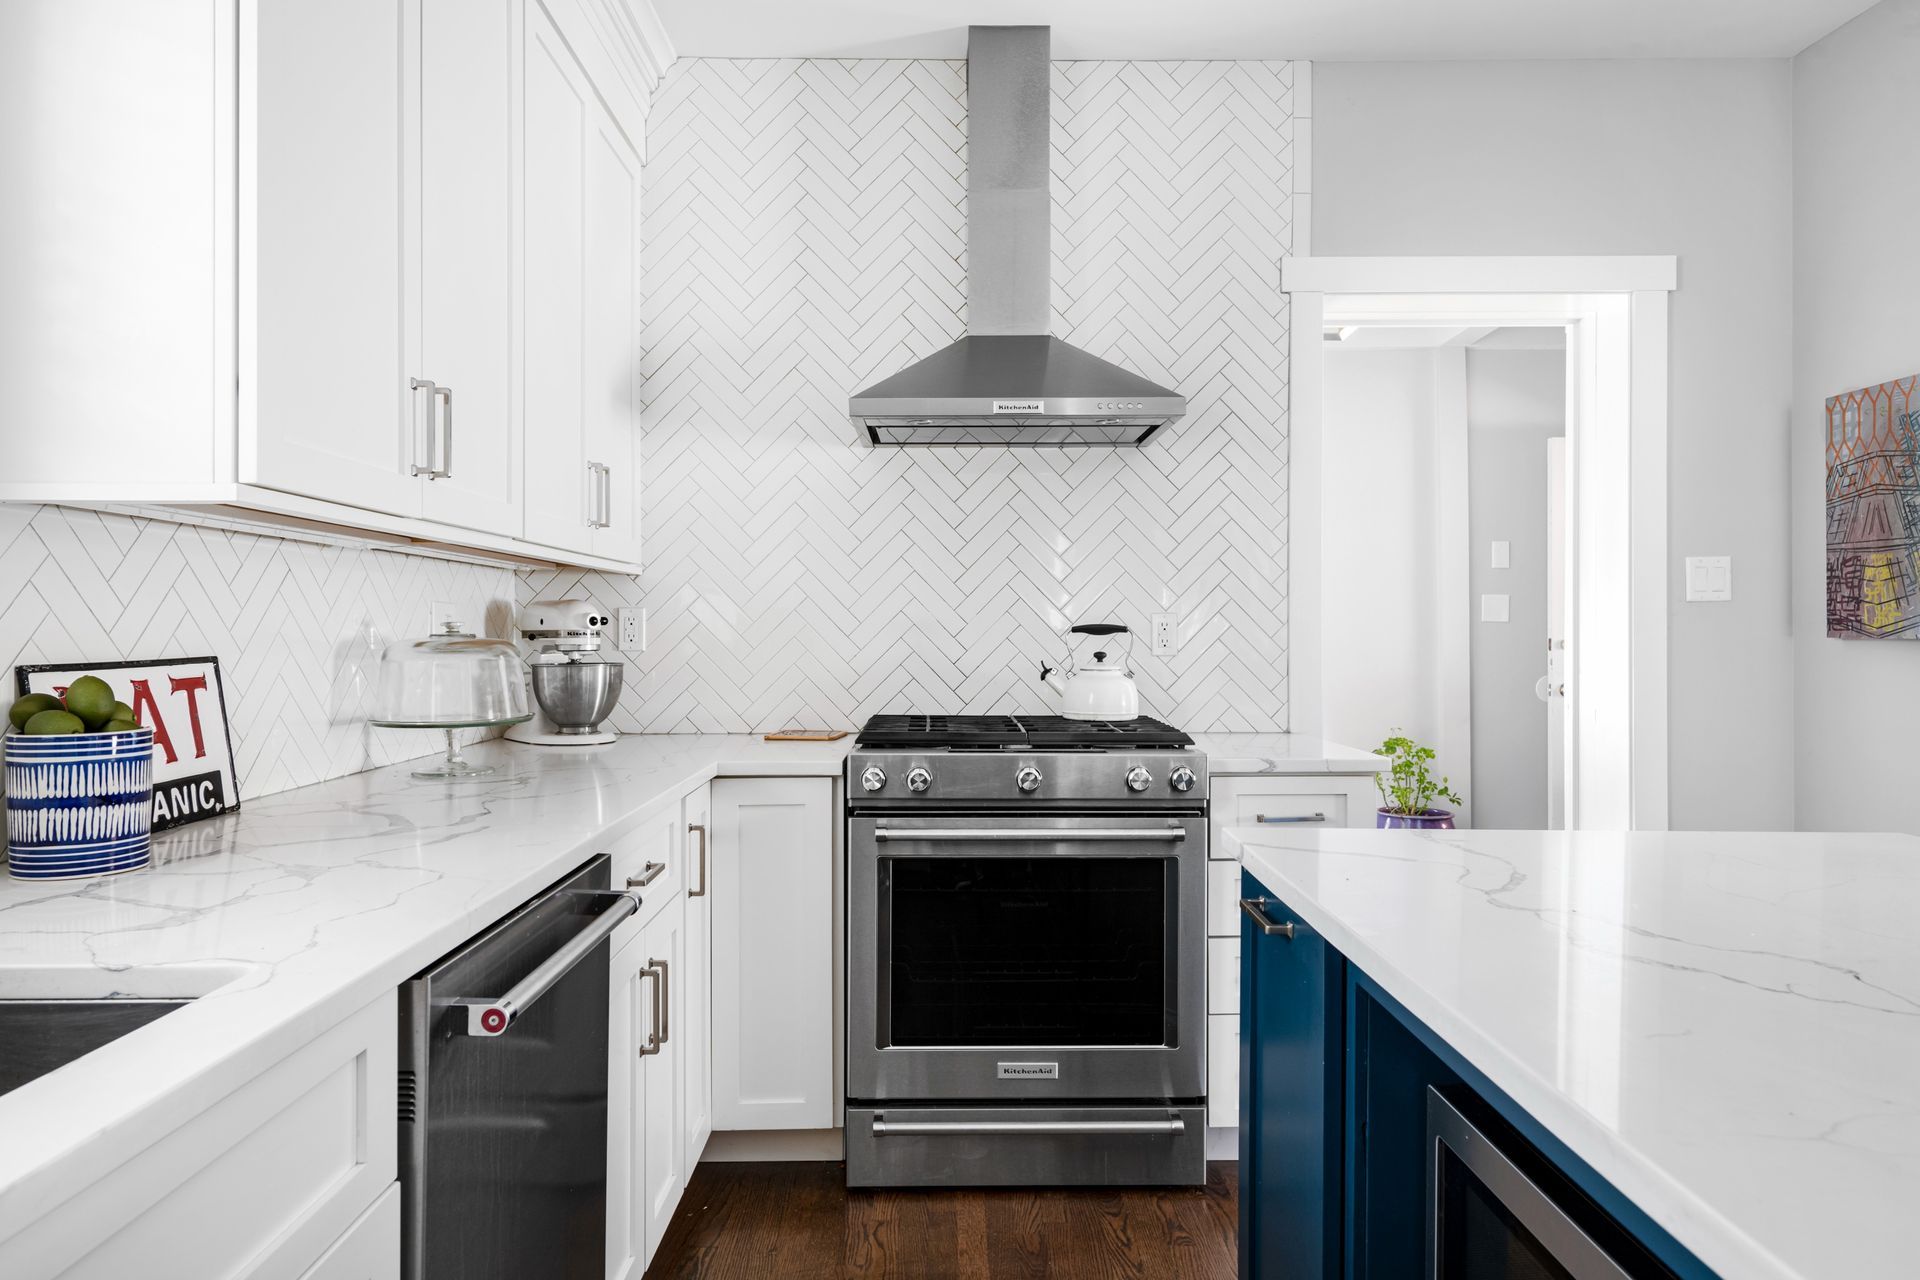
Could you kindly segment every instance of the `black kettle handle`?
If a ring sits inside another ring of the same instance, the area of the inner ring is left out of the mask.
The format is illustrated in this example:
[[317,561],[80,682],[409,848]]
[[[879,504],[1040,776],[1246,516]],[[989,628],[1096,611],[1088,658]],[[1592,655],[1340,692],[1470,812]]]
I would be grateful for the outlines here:
[[1103,623],[1096,624],[1079,624],[1070,628],[1070,633],[1094,636],[1106,636],[1118,634],[1130,634],[1129,628],[1123,624]]

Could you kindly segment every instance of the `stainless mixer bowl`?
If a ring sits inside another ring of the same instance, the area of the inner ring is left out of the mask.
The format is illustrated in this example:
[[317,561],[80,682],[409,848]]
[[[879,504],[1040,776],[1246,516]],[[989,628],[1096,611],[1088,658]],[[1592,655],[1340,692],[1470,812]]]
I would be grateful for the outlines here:
[[623,684],[624,665],[616,662],[567,662],[556,664],[537,664],[530,667],[532,689],[539,706],[558,733],[592,734],[616,705]]

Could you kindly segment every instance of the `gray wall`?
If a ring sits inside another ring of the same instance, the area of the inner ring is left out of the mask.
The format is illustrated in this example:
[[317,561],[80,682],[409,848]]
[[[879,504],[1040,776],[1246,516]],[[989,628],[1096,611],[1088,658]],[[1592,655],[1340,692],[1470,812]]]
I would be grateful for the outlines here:
[[1920,2],[1888,0],[1807,50],[1794,60],[1794,276],[1796,331],[1793,453],[1796,676],[1797,815],[1803,828],[1920,831],[1920,810],[1910,778],[1915,757],[1909,725],[1920,705],[1920,644],[1896,640],[1837,640],[1824,636],[1824,397],[1920,371],[1920,249],[1914,243],[1914,210],[1920,202],[1920,174],[1911,163],[1916,115],[1912,92],[1913,67],[1920,56]]
[[[1469,588],[1471,599],[1472,824],[1478,828],[1537,829],[1547,826],[1547,707],[1534,692],[1534,682],[1545,673],[1547,610],[1547,439],[1564,434],[1564,350],[1470,350],[1466,353],[1469,472]],[[1505,624],[1480,621],[1479,599],[1490,592],[1509,596],[1509,621]],[[1510,542],[1509,568],[1491,567],[1490,542]]]
[[[1678,828],[1790,828],[1794,823],[1792,649],[1788,610],[1788,419],[1791,394],[1791,67],[1786,61],[1669,61],[1392,64],[1315,64],[1313,251],[1320,255],[1461,254],[1677,254],[1681,281],[1671,307],[1670,440],[1670,727],[1672,822]],[[1734,556],[1736,598],[1728,604],[1685,605],[1679,560],[1688,553]],[[1888,72],[1875,92],[1893,95],[1904,77]],[[1871,186],[1903,181],[1877,172]]]

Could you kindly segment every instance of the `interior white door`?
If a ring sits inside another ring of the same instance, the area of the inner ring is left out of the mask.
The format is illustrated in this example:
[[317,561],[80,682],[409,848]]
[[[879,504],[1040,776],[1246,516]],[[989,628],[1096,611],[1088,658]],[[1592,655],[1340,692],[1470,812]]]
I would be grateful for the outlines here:
[[810,1129],[832,1127],[835,1101],[834,838],[833,780],[829,778],[734,778],[713,783],[714,1128],[721,1130]]
[[686,885],[686,955],[680,1012],[685,1090],[686,1161],[689,1173],[698,1163],[713,1129],[712,1030],[712,936],[713,920],[711,806],[711,785],[707,784],[684,796],[682,808],[687,846],[682,862]]
[[585,172],[589,122],[600,112],[589,82],[541,4],[527,3],[524,58],[525,324],[524,530],[527,540],[578,551],[593,550],[588,501],[592,488],[586,468],[584,400]]
[[403,237],[408,217],[403,186],[413,82],[406,71],[418,56],[419,0],[247,0],[241,8],[240,480],[407,517],[420,514],[421,484],[414,476],[413,394],[408,387]]
[[643,1149],[641,1199],[647,1260],[655,1255],[686,1185],[688,1169],[684,1112],[684,1021],[675,1019],[683,993],[680,982],[685,970],[685,902],[677,896],[644,927],[641,944],[646,952],[647,971],[654,975],[657,1021],[641,1034],[642,1043],[650,1042],[656,1051],[639,1059],[645,1079],[643,1116],[639,1138]]
[[645,935],[632,923],[615,932],[611,961],[609,998],[606,1226],[606,1280],[638,1280],[646,1268],[646,1218],[643,1203],[647,1079],[638,1052],[650,1026],[653,979],[645,971],[647,956]]
[[418,365],[409,375],[449,389],[428,420],[423,446],[432,479],[422,487],[422,512],[430,520],[517,537],[520,533],[520,422],[513,371],[514,269],[514,78],[517,16],[512,0],[422,0],[420,196],[421,347]]
[[640,163],[636,148],[596,100],[586,143],[586,250],[584,374],[586,456],[597,468],[598,502],[592,548],[596,554],[637,562],[641,550],[635,498],[639,391],[638,254]]

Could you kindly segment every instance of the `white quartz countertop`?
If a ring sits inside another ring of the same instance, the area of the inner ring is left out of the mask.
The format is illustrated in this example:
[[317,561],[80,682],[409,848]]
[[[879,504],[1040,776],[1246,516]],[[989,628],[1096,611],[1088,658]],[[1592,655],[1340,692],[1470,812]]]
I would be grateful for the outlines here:
[[498,774],[461,782],[415,780],[411,762],[246,802],[240,812],[156,837],[154,868],[116,877],[53,884],[0,877],[0,994],[209,994],[0,1099],[0,1240],[266,1067],[452,949],[597,852],[600,844],[714,776],[830,775],[839,773],[852,738],[829,743],[767,743],[754,736],[631,736],[599,748],[536,748],[496,742],[466,750],[470,759],[500,766]]
[[1196,747],[1207,755],[1209,772],[1215,775],[1273,774],[1278,775],[1326,773],[1347,774],[1372,774],[1387,767],[1387,760],[1373,753],[1303,734],[1277,733],[1224,732],[1193,734]]
[[1251,873],[1333,945],[1725,1280],[1912,1277],[1920,1270],[1920,840],[1908,835],[1305,831],[1234,830],[1226,835]]

